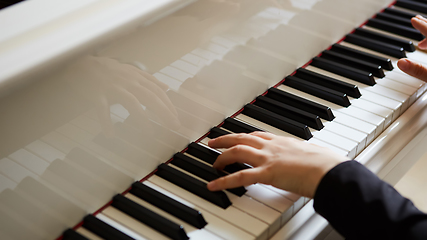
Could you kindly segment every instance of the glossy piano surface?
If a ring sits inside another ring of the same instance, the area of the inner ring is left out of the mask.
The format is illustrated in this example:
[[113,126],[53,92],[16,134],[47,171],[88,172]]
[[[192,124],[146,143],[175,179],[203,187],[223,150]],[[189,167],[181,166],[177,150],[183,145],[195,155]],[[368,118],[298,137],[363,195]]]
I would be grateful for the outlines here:
[[[62,1],[30,0],[0,11],[0,161],[0,237],[15,239],[37,239],[56,238],[67,228],[75,226],[88,213],[93,213],[109,201],[117,193],[122,193],[136,180],[140,180],[189,144],[199,138],[254,99],[332,44],[391,2],[387,0],[320,0],[217,0],[73,1]],[[375,142],[375,149],[390,137],[387,130]],[[398,119],[389,129],[410,126]],[[401,149],[410,141],[409,137],[400,143]],[[422,109],[425,99],[412,108]],[[390,159],[398,153],[388,151]],[[372,154],[371,150],[363,153],[361,157]],[[424,122],[424,116],[413,118]],[[418,130],[425,125],[418,123]]]

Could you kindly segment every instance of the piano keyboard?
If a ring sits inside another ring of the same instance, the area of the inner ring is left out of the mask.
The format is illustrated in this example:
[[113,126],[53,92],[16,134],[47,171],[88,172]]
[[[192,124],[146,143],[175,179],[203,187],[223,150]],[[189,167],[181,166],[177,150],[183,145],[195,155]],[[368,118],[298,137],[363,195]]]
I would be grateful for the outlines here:
[[[232,164],[223,171],[213,169],[212,164],[221,151],[207,148],[207,140],[230,133],[247,133],[255,131],[266,131],[327,147],[353,158],[358,154],[407,109],[426,89],[424,82],[403,73],[398,69],[396,63],[399,58],[404,57],[427,64],[427,54],[415,48],[417,41],[422,40],[420,33],[409,25],[413,10],[427,9],[427,4],[415,1],[397,1],[396,6],[388,8],[348,35],[340,42],[332,46],[313,59],[306,67],[298,69],[279,84],[258,97],[239,112],[211,130],[207,136],[190,145],[182,152],[175,154],[171,162],[160,165],[156,172],[140,182],[135,182],[127,193],[113,197],[112,203],[95,215],[88,215],[79,227],[65,231],[63,239],[267,239],[273,236],[275,232],[303,207],[307,199],[288,192],[260,184],[217,192],[207,192],[206,183],[221,176],[250,167],[243,164]],[[81,150],[81,154],[89,154]]]
[[[268,61],[277,56],[269,51],[268,41],[262,38],[248,40],[229,35],[214,38],[207,49],[197,49],[154,74],[159,80],[167,82],[172,89],[166,94],[173,102],[190,104],[202,114],[195,121],[193,114],[177,108],[183,128],[176,131],[181,134],[170,134],[168,138],[158,138],[161,144],[153,144],[141,137],[144,133],[124,109],[116,105],[111,108],[117,138],[109,139],[102,134],[95,115],[89,113],[79,117],[1,160],[0,181],[4,190],[0,194],[0,213],[10,217],[0,225],[0,237],[22,239],[41,238],[53,235],[45,229],[64,229],[75,224],[85,212],[80,206],[93,210],[76,227],[65,230],[61,239],[269,239],[311,200],[267,185],[259,184],[218,192],[208,192],[206,183],[221,176],[251,167],[244,164],[231,164],[222,171],[211,168],[221,150],[207,147],[207,140],[226,134],[266,131],[327,147],[341,154],[354,158],[399,117],[426,89],[424,82],[401,72],[396,65],[399,58],[405,57],[427,64],[427,54],[414,47],[422,36],[407,23],[417,10],[427,15],[427,4],[419,1],[400,0],[345,37],[278,84],[246,105],[238,112],[227,118],[198,141],[191,143],[183,150],[174,143],[196,137],[197,133],[209,126],[207,119],[223,119],[221,113],[227,110],[220,104],[214,107],[217,111],[203,112],[204,103],[192,101],[177,93],[190,91],[184,82],[192,77],[203,67],[217,67],[215,61],[222,53],[229,66],[237,67],[248,59],[237,58],[227,48],[242,48]],[[253,80],[255,86],[270,73],[261,76],[248,71],[247,76]],[[51,189],[68,193],[75,198],[66,199]],[[170,151],[177,152],[167,164],[158,164],[166,160]],[[131,176],[147,176],[143,180],[134,182]],[[296,67],[279,58],[274,63],[283,61],[288,68]],[[156,132],[169,131],[155,124]],[[108,204],[99,209],[110,196],[114,196]],[[18,225],[26,231],[14,231]],[[153,174],[149,170],[159,166]],[[143,157],[145,166],[140,166]]]

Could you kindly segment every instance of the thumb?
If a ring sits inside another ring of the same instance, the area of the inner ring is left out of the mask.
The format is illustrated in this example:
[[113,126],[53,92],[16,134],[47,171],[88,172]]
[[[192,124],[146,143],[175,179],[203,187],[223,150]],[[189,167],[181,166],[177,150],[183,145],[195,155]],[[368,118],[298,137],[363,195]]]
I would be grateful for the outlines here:
[[426,66],[408,59],[404,58],[405,59],[400,59],[397,64],[400,69],[404,72],[423,81],[427,82],[427,70]]

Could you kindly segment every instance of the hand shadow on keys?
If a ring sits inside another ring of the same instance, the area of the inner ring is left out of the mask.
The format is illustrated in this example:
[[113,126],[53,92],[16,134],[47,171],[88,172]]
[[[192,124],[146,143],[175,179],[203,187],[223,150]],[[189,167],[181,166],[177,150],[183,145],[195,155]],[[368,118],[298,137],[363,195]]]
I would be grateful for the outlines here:
[[168,128],[175,130],[179,128],[181,124],[178,118],[178,113],[170,100],[166,94],[169,86],[159,81],[153,76],[130,64],[122,63],[114,59],[105,57],[89,56],[85,56],[67,67],[66,71],[63,75],[66,80],[68,85],[81,97],[95,107],[99,120],[100,124],[105,135],[110,138],[115,135],[113,125],[110,114],[110,106],[117,103],[122,105],[134,119],[138,119],[141,125],[149,124],[149,119],[156,121]]

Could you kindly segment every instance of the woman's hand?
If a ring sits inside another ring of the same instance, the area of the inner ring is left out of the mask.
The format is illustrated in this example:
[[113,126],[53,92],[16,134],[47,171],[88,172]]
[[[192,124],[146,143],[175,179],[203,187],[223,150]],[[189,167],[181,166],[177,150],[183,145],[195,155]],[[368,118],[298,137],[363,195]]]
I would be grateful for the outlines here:
[[256,132],[249,134],[232,134],[219,137],[209,141],[209,146],[213,148],[228,148],[217,159],[213,166],[218,169],[222,169],[227,165],[237,162],[246,163],[254,167],[253,168],[237,172],[218,179],[213,181],[208,184],[208,189],[212,191],[220,190],[258,183],[268,184],[301,195],[309,197],[313,197],[320,181],[328,171],[341,162],[348,160],[348,158],[337,154],[327,148],[304,142],[291,138],[277,136],[273,134],[264,132]]
[[[427,67],[422,64],[413,61],[406,58],[398,60],[398,67],[404,72],[423,81],[427,82]],[[411,20],[412,25],[417,29],[425,36],[427,35],[427,19],[419,15],[415,16]],[[425,40],[420,41],[418,45],[419,49],[423,50],[427,49],[427,39],[423,39]]]

